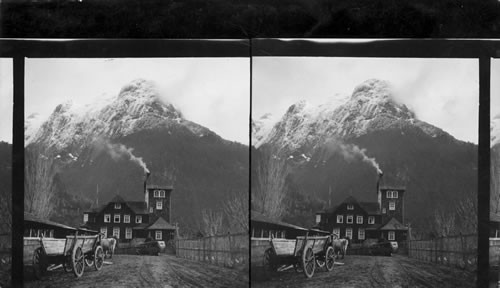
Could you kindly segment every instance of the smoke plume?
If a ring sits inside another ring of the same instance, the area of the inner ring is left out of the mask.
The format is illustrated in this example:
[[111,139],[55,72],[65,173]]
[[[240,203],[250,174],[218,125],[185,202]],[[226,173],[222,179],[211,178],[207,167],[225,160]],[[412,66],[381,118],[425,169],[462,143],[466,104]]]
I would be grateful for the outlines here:
[[379,165],[376,160],[372,157],[368,157],[366,154],[366,149],[360,148],[356,145],[352,144],[344,143],[338,140],[334,139],[326,142],[324,154],[325,153],[327,158],[334,154],[341,154],[346,161],[351,162],[358,159],[364,162],[369,164],[376,170],[378,174],[382,174],[382,170],[380,169]]
[[133,154],[133,148],[130,148],[122,144],[118,143],[112,143],[107,140],[100,140],[95,142],[100,148],[105,150],[112,158],[112,159],[116,161],[122,159],[129,160],[137,164],[142,167],[145,173],[149,173],[149,170],[146,165],[142,158],[143,157],[138,157]]

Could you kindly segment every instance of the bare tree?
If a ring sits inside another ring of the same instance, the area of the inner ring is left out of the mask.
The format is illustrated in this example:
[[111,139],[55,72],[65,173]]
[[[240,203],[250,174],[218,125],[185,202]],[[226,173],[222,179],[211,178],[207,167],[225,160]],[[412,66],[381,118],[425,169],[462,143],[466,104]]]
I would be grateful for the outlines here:
[[286,183],[286,179],[289,172],[285,158],[276,153],[272,153],[272,150],[268,150],[263,153],[262,158],[258,161],[256,169],[256,180],[254,189],[252,189],[252,208],[262,213],[275,220],[281,220],[286,210],[286,198],[287,194]]
[[[25,150],[25,180],[24,184],[25,188],[24,204],[26,212],[33,214],[33,215],[42,219],[48,219],[52,214],[54,206],[54,199],[55,191],[54,178],[56,174],[56,170],[54,162],[49,156],[45,156],[40,149],[31,147]],[[51,155],[49,152],[47,155]]]
[[456,225],[455,220],[455,213],[453,212],[447,211],[443,209],[437,209],[434,214],[434,230],[435,234],[439,237],[444,237],[448,236],[453,235],[456,227],[454,226]]
[[203,224],[201,228],[205,236],[214,236],[220,234],[222,234],[223,226],[223,213],[220,211],[215,211],[211,209],[206,209],[202,210],[202,218]]
[[491,151],[491,166],[490,189],[491,193],[490,208],[491,213],[496,213],[496,214],[500,213],[500,145],[492,148]]
[[464,195],[464,197],[456,204],[456,208],[457,219],[456,223],[457,227],[456,229],[458,233],[465,234],[477,234],[478,224],[477,220],[478,218],[477,193],[474,191],[470,191]]
[[224,205],[224,211],[226,215],[229,225],[229,231],[234,232],[245,232],[245,233],[249,231],[249,223],[248,219],[249,213],[249,194],[245,191],[238,191],[232,194],[225,200]]

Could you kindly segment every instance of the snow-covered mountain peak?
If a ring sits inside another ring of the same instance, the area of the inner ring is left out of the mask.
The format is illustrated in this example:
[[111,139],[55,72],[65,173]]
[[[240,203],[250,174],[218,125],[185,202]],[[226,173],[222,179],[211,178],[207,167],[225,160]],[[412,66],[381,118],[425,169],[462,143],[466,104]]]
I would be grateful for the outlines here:
[[285,150],[301,153],[324,143],[330,138],[340,138],[347,139],[360,136],[376,130],[382,130],[390,128],[400,128],[407,125],[417,126],[425,133],[433,137],[440,135],[444,132],[438,128],[416,119],[415,113],[394,99],[394,90],[389,82],[375,79],[370,79],[355,87],[350,97],[341,97],[337,95],[326,103],[318,106],[313,106],[304,101],[300,101],[292,105],[264,139],[262,138],[259,144],[271,143]]
[[255,147],[259,147],[261,143],[262,142],[266,139],[269,133],[272,129],[274,125],[277,121],[273,115],[273,114],[270,113],[266,113],[259,118],[255,120],[252,120],[252,145]]
[[59,150],[71,147],[83,147],[94,141],[96,137],[115,138],[125,136],[143,129],[150,129],[166,123],[184,124],[191,130],[200,129],[182,117],[182,113],[169,103],[163,103],[154,83],[143,79],[136,79],[125,85],[116,97],[104,98],[89,104],[81,106],[75,106],[70,101],[57,105],[50,117],[38,128],[30,124],[32,119],[26,118],[26,129],[25,144],[42,142],[49,147],[53,147]]

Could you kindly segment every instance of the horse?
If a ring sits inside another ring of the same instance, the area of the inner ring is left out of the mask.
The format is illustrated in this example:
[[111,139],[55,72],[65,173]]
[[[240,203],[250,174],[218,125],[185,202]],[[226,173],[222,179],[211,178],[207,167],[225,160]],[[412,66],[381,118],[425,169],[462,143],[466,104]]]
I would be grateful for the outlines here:
[[332,241],[332,245],[334,249],[334,252],[338,255],[336,256],[342,255],[342,258],[340,259],[344,259],[347,251],[347,248],[349,244],[349,239],[345,238],[340,238],[342,239],[335,239]]
[[110,253],[110,258],[112,258],[115,249],[118,241],[116,237],[114,236],[111,238],[109,238],[101,239],[101,245],[105,254],[105,259],[108,253],[109,251]]

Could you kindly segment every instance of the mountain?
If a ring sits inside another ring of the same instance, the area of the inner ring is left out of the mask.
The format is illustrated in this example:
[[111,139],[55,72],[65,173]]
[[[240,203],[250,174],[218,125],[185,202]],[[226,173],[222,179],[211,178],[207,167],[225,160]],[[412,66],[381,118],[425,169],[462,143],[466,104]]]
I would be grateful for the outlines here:
[[266,141],[266,138],[272,129],[276,121],[271,113],[266,113],[256,120],[252,120],[252,145],[256,147],[260,146],[262,142]]
[[76,107],[70,102],[58,105],[48,119],[34,132],[26,136],[26,146],[41,146],[59,166],[59,188],[77,198],[85,198],[93,205],[105,203],[117,193],[129,201],[143,201],[143,183],[146,166],[152,172],[148,183],[175,185],[172,197],[172,214],[173,222],[180,222],[181,231],[193,231],[198,229],[201,212],[204,208],[220,209],[225,198],[235,191],[248,191],[248,147],[238,143],[225,140],[207,128],[185,119],[180,111],[171,103],[165,103],[152,82],[140,79],[128,83],[122,88],[117,96],[81,107]]
[[343,104],[329,103],[318,106],[313,106],[304,101],[293,104],[268,134],[265,143],[256,149],[255,157],[262,157],[266,150],[277,151],[287,158],[292,171],[289,180],[289,198],[290,208],[285,220],[301,225],[312,226],[315,212],[329,207],[351,195],[362,201],[377,201],[376,196],[377,168],[384,172],[382,185],[406,186],[405,206],[407,220],[415,227],[424,229],[427,222],[433,219],[435,211],[454,209],[454,205],[472,194],[476,195],[477,181],[477,145],[456,139],[441,129],[418,119],[414,112],[396,100],[393,90],[388,82],[374,79],[370,79],[355,87],[352,94]]
[[491,130],[490,134],[491,140],[491,145],[492,147],[497,145],[500,144],[500,115],[496,115],[492,120],[490,124],[490,128]]

